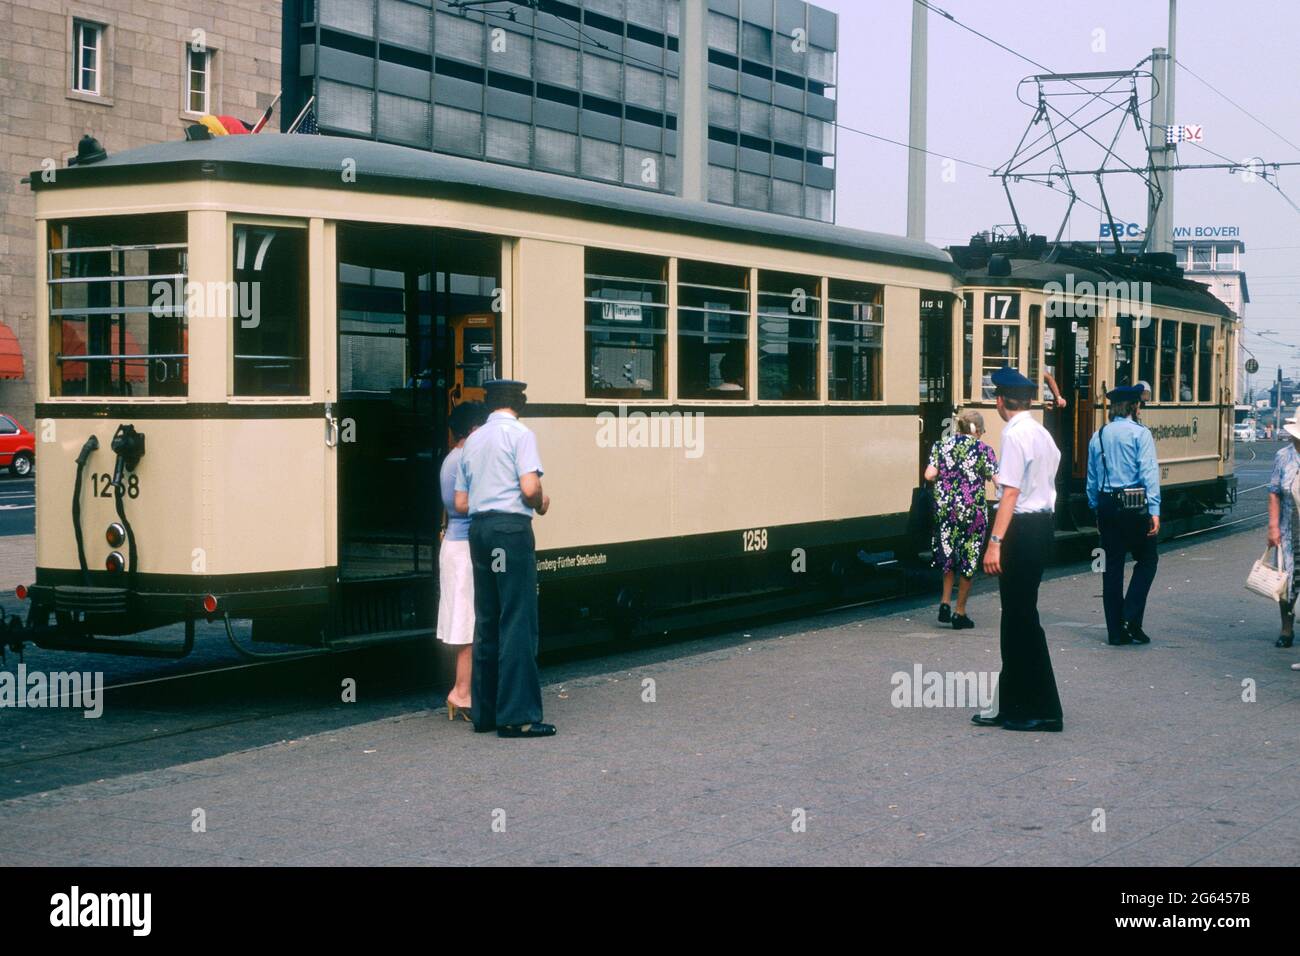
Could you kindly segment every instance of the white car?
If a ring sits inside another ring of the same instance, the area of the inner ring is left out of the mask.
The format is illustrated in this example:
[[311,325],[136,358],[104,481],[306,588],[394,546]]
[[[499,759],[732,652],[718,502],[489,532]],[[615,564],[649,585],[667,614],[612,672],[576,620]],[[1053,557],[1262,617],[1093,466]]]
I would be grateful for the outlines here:
[[1245,422],[1234,424],[1233,434],[1235,441],[1252,442],[1257,441],[1257,435],[1255,426],[1252,423]]

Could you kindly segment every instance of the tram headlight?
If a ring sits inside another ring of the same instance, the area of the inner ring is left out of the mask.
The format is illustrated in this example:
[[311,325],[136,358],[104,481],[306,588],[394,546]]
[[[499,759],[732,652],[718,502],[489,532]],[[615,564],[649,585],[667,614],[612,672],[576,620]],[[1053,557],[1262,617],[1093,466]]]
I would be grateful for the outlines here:
[[113,522],[108,527],[105,534],[106,540],[110,547],[115,548],[119,547],[126,541],[126,534],[123,525],[117,522]]
[[120,552],[114,551],[107,556],[105,563],[106,569],[111,572],[119,572],[123,570],[125,566],[125,560],[123,556]]

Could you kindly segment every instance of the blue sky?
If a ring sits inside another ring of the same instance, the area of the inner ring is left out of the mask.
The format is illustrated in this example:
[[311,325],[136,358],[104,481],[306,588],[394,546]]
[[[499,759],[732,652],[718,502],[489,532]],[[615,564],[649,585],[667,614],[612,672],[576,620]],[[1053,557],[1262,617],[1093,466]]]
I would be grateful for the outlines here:
[[[1179,0],[1177,56],[1184,65],[1295,143],[1300,145],[1300,3],[1289,0]],[[1167,41],[1167,0],[1037,0],[933,0],[959,20],[1060,73],[1128,69]],[[1017,83],[1040,70],[931,12],[929,27],[929,150],[994,168],[1010,158],[1034,111],[1016,99]],[[1252,301],[1246,312],[1249,328],[1277,330],[1279,339],[1300,347],[1300,215],[1264,182],[1245,183],[1239,175],[1216,169],[1177,174],[1174,220],[1178,225],[1238,225],[1242,229]],[[900,141],[907,140],[911,13],[910,0],[817,0],[840,15],[839,122]],[[843,225],[902,234],[906,225],[907,150],[841,129],[837,157],[837,221]],[[1220,162],[1206,149],[1239,160],[1256,155],[1273,162],[1300,160],[1300,151],[1254,121],[1182,69],[1176,81],[1176,122],[1203,125],[1205,149],[1179,147],[1182,163]],[[942,159],[928,159],[927,239],[942,245],[966,241],[972,232],[1013,221],[999,180],[976,168],[958,164],[955,181],[945,181]],[[1068,200],[1044,188],[1023,183],[1012,194],[1030,230],[1053,235],[1061,222]],[[1110,176],[1106,187],[1116,218],[1145,223],[1145,190],[1135,176]],[[1300,370],[1300,349],[1274,345],[1248,334],[1246,343],[1265,365]],[[1100,214],[1077,205],[1065,236],[1083,241],[1097,237]],[[1146,158],[1133,127],[1120,138],[1121,155],[1139,167]],[[1278,184],[1300,206],[1300,168],[1283,168]],[[1097,165],[1092,152],[1082,144],[1065,158],[1084,167]],[[1080,197],[1101,206],[1095,183],[1075,181]],[[1114,119],[1097,128],[1113,133]]]

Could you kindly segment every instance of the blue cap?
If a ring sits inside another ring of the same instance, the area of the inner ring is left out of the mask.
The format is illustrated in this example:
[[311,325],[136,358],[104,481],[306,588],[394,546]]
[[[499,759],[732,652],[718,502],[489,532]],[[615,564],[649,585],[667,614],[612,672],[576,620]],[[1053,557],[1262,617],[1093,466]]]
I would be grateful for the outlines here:
[[1023,375],[1015,369],[1008,366],[1003,366],[994,371],[991,376],[991,382],[999,390],[1034,390],[1036,387],[1033,381]]
[[1144,393],[1144,388],[1140,385],[1119,386],[1106,393],[1107,399],[1113,402],[1134,402],[1139,401]]
[[493,379],[485,382],[483,386],[487,389],[501,388],[499,389],[511,389],[524,390],[527,386],[525,382],[509,379]]

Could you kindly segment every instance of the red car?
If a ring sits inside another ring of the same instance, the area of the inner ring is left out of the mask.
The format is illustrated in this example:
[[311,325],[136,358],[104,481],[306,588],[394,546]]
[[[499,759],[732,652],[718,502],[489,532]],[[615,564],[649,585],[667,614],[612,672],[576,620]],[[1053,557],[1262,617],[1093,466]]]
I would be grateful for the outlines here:
[[0,414],[0,468],[7,467],[13,475],[20,477],[30,476],[34,467],[34,436],[8,415]]

